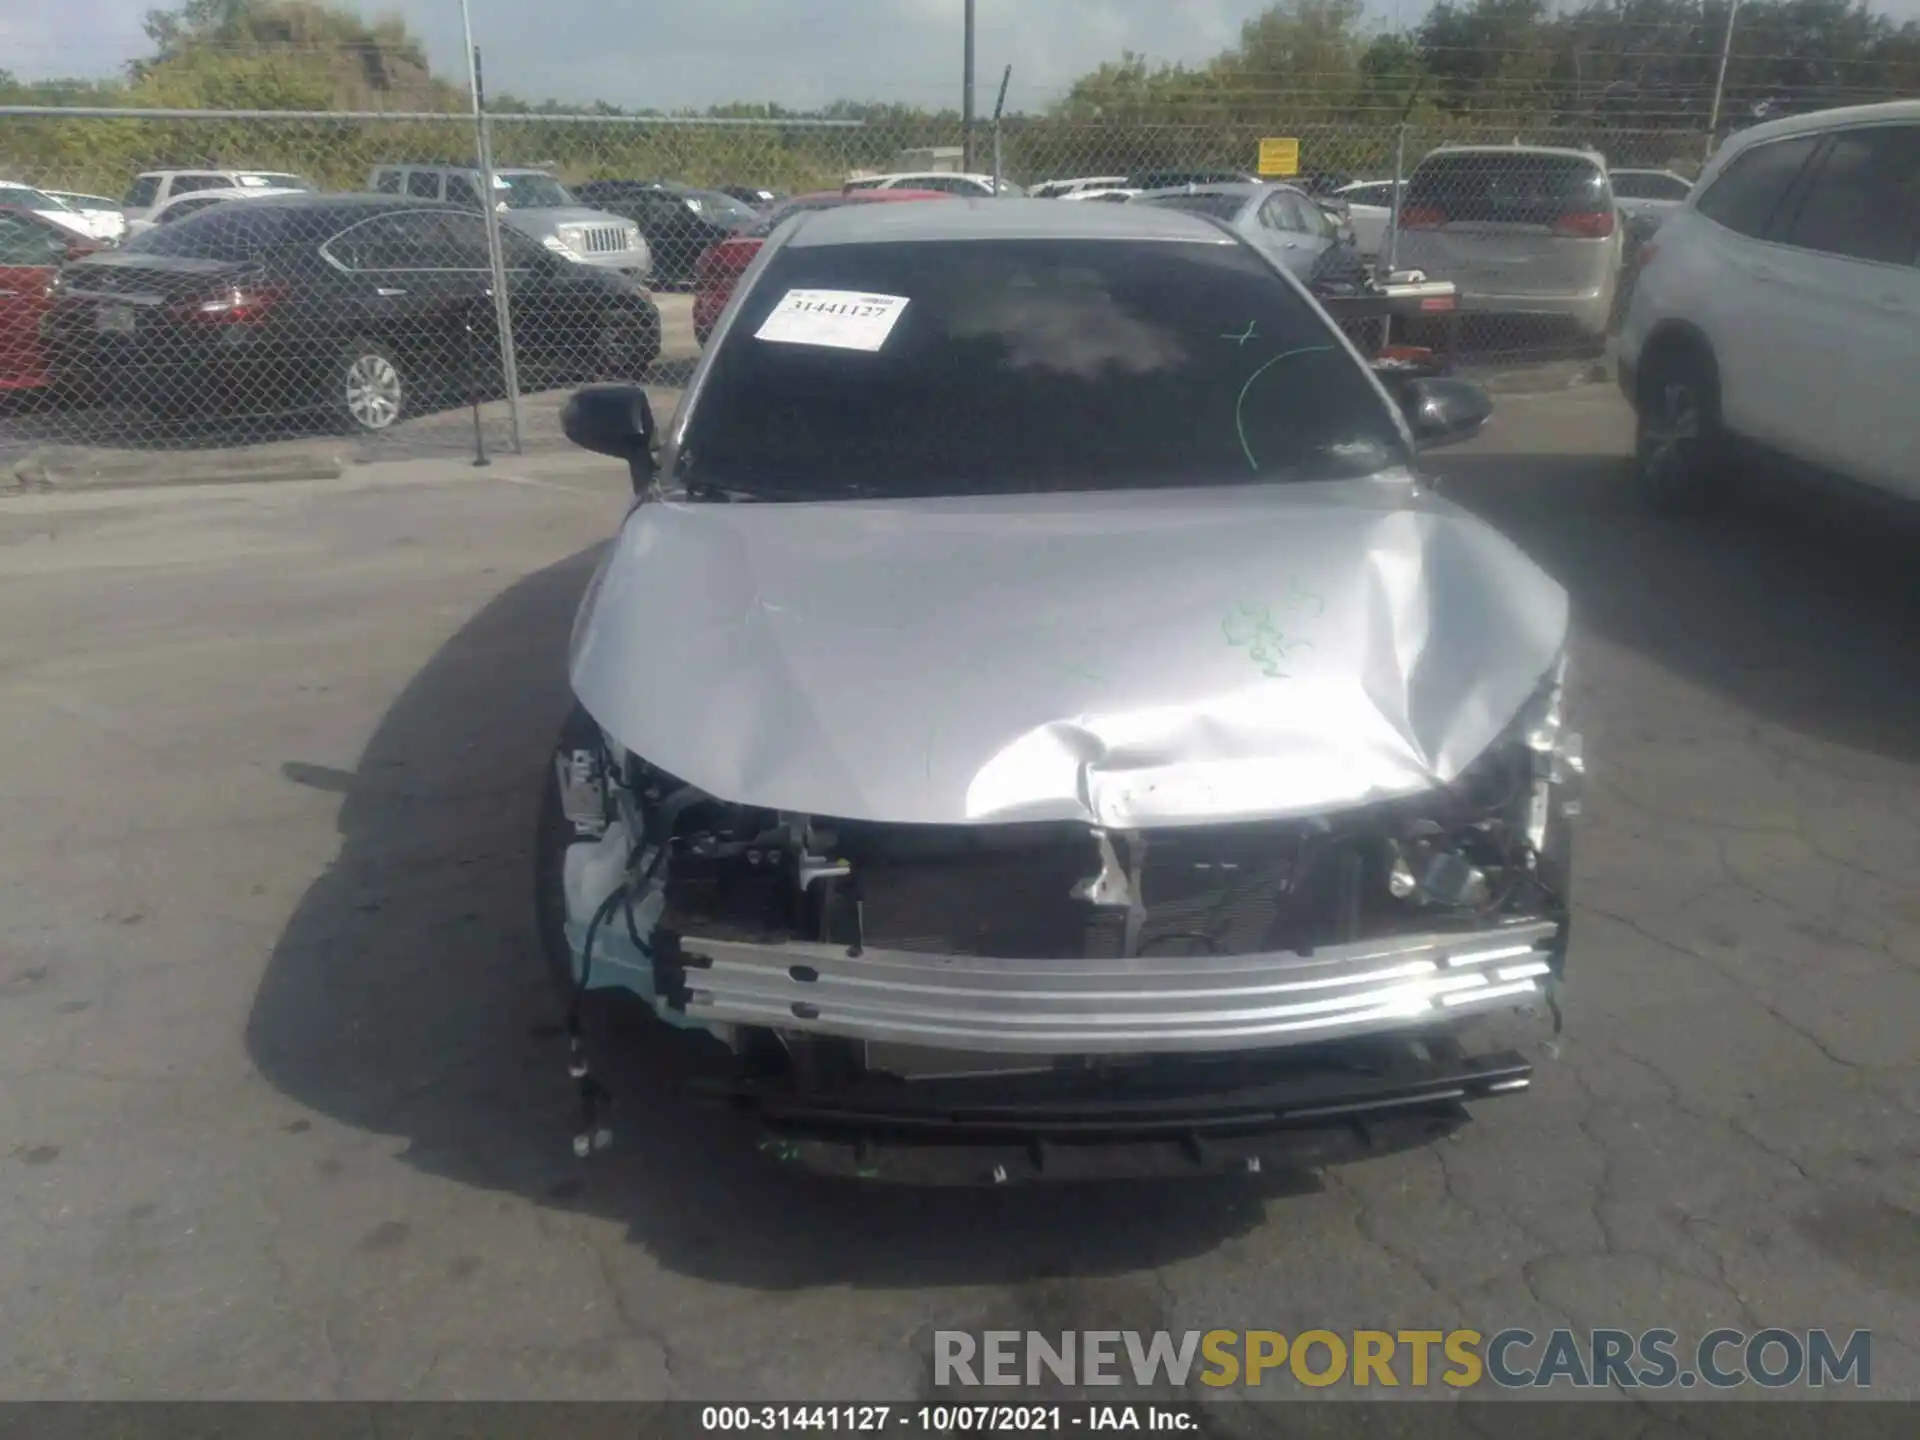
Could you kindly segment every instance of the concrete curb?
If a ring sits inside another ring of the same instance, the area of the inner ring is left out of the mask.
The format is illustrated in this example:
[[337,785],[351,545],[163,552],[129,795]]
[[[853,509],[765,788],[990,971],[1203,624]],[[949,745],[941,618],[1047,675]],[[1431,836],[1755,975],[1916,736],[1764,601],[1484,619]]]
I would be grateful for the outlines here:
[[343,474],[347,461],[331,447],[294,450],[267,454],[211,451],[104,451],[83,447],[41,446],[13,465],[10,478],[15,491],[67,491],[189,485],[258,483],[267,481],[335,479]]

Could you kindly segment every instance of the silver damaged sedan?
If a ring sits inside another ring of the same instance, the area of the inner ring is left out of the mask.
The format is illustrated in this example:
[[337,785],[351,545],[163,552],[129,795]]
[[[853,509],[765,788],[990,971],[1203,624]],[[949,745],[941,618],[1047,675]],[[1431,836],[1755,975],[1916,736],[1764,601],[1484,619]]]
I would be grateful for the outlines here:
[[543,935],[565,1001],[585,1110],[577,1151],[609,1142],[582,1011],[613,989],[644,1000],[652,1043],[685,1045],[695,1087],[765,1127],[764,1150],[808,1167],[933,1184],[1258,1169],[1365,1157],[1446,1134],[1476,1101],[1528,1087],[1531,1046],[1556,1024],[1568,935],[1570,841],[1583,759],[1562,710],[1568,599],[1514,544],[1422,486],[1417,451],[1474,433],[1491,403],[1465,381],[1373,371],[1294,277],[1223,224],[1172,208],[1002,201],[860,207],[796,215],[747,269],[664,433],[638,387],[594,386],[571,397],[563,421],[575,443],[628,461],[637,498],[582,601],[568,658],[575,699],[546,776],[536,875]]

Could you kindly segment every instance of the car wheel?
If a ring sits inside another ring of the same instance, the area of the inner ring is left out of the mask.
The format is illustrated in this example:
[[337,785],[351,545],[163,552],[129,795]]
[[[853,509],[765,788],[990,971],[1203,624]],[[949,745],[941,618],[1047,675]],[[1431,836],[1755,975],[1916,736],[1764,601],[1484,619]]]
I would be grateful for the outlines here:
[[657,317],[628,312],[607,316],[601,321],[597,342],[596,369],[602,379],[642,381],[658,357],[661,347],[660,329]]
[[1717,381],[1710,362],[1691,351],[1677,350],[1655,356],[1640,382],[1636,434],[1636,480],[1641,493],[1656,510],[1678,512],[1699,508],[1713,498],[1725,446],[1720,426]]
[[363,339],[344,348],[334,374],[330,404],[337,419],[348,432],[374,436],[390,430],[405,414],[410,397],[398,363],[386,347]]

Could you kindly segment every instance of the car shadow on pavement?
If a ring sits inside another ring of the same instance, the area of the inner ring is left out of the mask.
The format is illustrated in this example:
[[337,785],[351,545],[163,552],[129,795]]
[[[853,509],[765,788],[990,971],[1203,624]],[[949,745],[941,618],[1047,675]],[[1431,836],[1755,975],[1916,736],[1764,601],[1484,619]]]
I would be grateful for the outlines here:
[[416,675],[382,719],[351,775],[286,759],[287,780],[341,795],[339,856],[305,894],[276,945],[248,1021],[248,1051],[260,1072],[292,1099],[347,1126],[405,1139],[407,1161],[434,1175],[617,1221],[666,1268],[708,1279],[772,1289],[832,1283],[879,1287],[961,1284],[1142,1271],[1210,1249],[1259,1225],[1270,1199],[1318,1187],[1312,1177],[1286,1174],[999,1189],[915,1189],[827,1178],[791,1170],[756,1150],[754,1130],[734,1115],[697,1106],[680,1091],[687,1071],[670,1034],[636,1005],[601,1017],[594,1054],[614,1098],[615,1148],[583,1164],[570,1151],[579,1116],[552,990],[541,965],[532,913],[532,839],[541,773],[568,702],[563,662],[572,616],[598,552],[586,552],[522,580],[486,606]]
[[1763,723],[1900,761],[1920,756],[1920,594],[1913,561],[1920,538],[1920,515],[1829,491],[1793,475],[1756,469],[1740,473],[1737,494],[1709,513],[1667,518],[1651,512],[1635,492],[1629,460],[1596,456],[1455,453],[1433,459],[1442,494],[1498,526],[1569,590],[1577,628],[1634,651],[1688,682],[1717,691]]

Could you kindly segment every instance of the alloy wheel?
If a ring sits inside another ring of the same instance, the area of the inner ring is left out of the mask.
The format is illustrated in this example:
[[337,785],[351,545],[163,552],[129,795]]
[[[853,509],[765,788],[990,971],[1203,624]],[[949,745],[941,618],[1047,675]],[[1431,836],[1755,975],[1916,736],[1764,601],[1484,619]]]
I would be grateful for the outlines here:
[[348,368],[345,381],[347,411],[355,424],[365,431],[382,431],[393,425],[400,416],[403,400],[403,387],[397,370],[385,356],[375,353],[357,355]]

